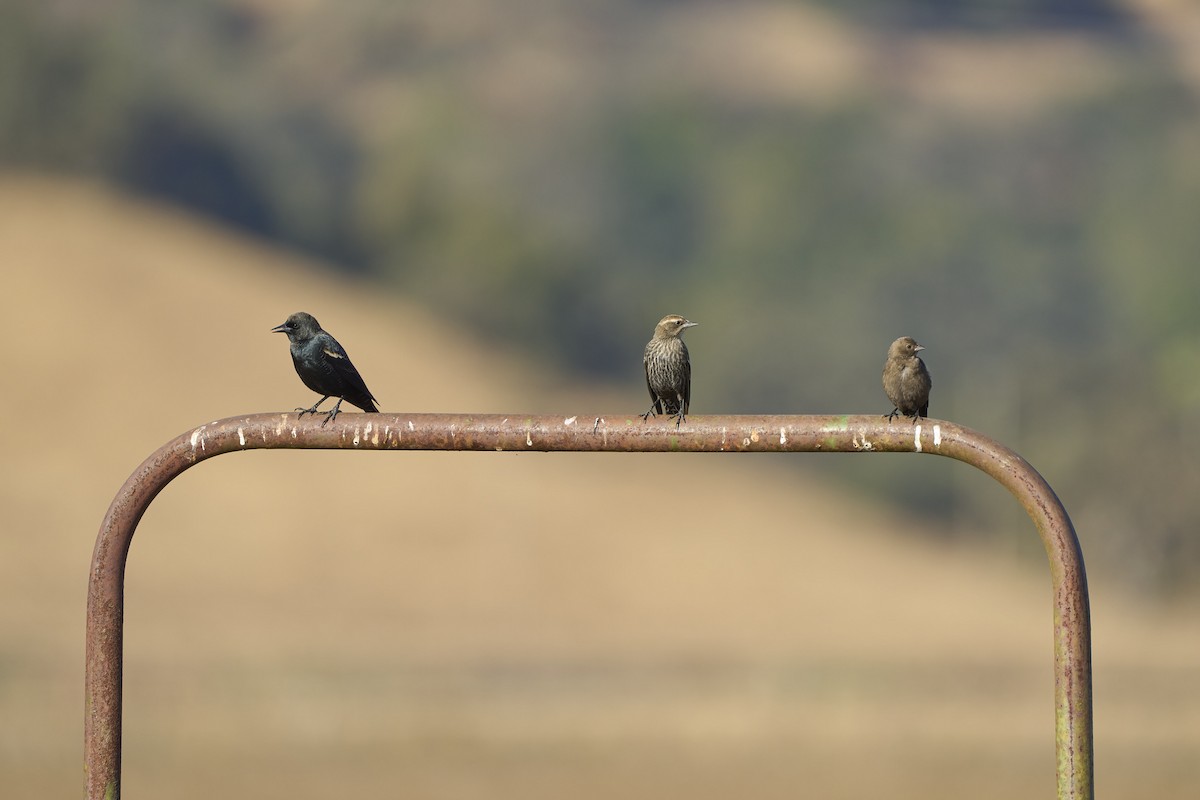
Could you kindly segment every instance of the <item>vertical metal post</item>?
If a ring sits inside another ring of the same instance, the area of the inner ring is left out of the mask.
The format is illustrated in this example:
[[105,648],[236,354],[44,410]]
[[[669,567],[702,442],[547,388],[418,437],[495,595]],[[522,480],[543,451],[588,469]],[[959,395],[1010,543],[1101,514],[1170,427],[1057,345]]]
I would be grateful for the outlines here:
[[645,422],[635,416],[546,416],[439,414],[346,414],[323,427],[311,417],[302,421],[293,414],[263,414],[216,421],[173,438],[138,467],[116,495],[101,526],[93,554],[88,591],[85,696],[85,795],[91,800],[120,798],[124,571],[133,532],[149,504],[172,479],[200,461],[224,453],[255,449],[312,449],[631,452],[911,452],[947,456],[978,467],[1009,489],[1033,519],[1049,557],[1053,600],[1057,790],[1060,800],[1093,799],[1092,690],[1089,600],[1082,555],[1073,526],[1055,493],[1038,473],[1015,452],[972,430],[937,420],[891,424],[876,416],[692,416],[679,428],[664,420]]

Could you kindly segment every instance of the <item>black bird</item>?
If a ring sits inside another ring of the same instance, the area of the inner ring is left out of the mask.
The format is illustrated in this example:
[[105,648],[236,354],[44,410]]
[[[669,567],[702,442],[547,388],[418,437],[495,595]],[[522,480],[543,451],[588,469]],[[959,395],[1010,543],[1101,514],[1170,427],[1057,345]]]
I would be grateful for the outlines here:
[[691,389],[691,368],[688,350],[681,337],[684,330],[698,324],[678,315],[667,315],[657,325],[644,351],[644,366],[647,384],[652,401],[650,409],[642,415],[643,420],[660,413],[676,417],[677,426],[684,420],[689,409]]
[[337,417],[343,399],[367,412],[378,412],[375,400],[342,346],[328,333],[322,329],[314,317],[304,312],[298,312],[289,316],[286,321],[270,330],[286,334],[289,340],[291,354],[296,372],[307,387],[323,397],[310,408],[296,408],[302,418],[306,413],[316,414],[319,406],[330,397],[340,398],[332,410],[325,412],[326,418],[322,426]]
[[892,412],[886,415],[890,423],[897,414],[910,417],[915,425],[918,417],[928,417],[929,396],[932,383],[930,375],[923,361],[916,353],[926,349],[910,337],[901,337],[894,341],[889,348],[882,375],[883,384],[886,395],[895,407]]

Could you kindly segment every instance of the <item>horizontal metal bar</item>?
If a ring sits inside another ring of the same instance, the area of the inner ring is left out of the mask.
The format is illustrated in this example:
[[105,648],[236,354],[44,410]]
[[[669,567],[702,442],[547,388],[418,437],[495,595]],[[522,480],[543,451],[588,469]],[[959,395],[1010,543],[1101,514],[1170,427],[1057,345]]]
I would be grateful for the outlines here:
[[1009,489],[1033,519],[1049,557],[1054,601],[1055,706],[1058,797],[1087,800],[1093,797],[1090,611],[1082,554],[1071,522],[1053,490],[1023,458],[990,438],[954,423],[929,419],[891,423],[879,415],[690,416],[679,427],[670,419],[643,420],[637,415],[360,414],[345,413],[323,426],[321,416],[300,419],[295,412],[236,417],[205,424],[166,443],[135,470],[113,500],[96,540],[89,582],[86,655],[85,754],[86,793],[89,798],[114,800],[120,796],[124,569],[134,530],[150,502],[175,477],[198,462],[224,453],[258,449],[429,450],[576,452],[905,452],[947,456],[978,467]]

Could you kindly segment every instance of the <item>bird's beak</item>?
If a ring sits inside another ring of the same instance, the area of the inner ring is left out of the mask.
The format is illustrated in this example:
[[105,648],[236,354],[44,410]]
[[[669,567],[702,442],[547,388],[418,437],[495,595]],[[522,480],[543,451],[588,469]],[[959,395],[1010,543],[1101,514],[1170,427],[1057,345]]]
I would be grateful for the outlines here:
[[914,347],[914,352],[918,352],[922,351],[927,348],[919,344]]
[[285,322],[269,330],[271,332],[287,333],[288,331],[287,323]]
[[699,323],[686,320],[681,326],[682,329],[693,327],[698,325]]

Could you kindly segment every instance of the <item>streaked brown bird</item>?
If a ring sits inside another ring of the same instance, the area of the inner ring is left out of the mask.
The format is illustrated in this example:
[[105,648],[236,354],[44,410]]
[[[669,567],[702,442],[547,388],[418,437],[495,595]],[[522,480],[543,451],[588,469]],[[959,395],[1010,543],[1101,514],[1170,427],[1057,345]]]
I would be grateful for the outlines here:
[[688,350],[681,337],[685,330],[698,324],[678,315],[671,314],[664,317],[656,326],[652,337],[646,346],[643,359],[647,385],[652,401],[650,409],[642,415],[643,420],[660,413],[675,417],[677,426],[684,421],[690,406],[691,382],[691,364]]
[[882,375],[883,386],[887,396],[894,406],[892,412],[886,415],[890,423],[898,414],[910,417],[915,425],[918,417],[928,417],[929,396],[932,383],[930,375],[923,361],[917,354],[925,348],[908,336],[896,339],[889,348]]
[[338,401],[331,411],[323,412],[326,417],[323,426],[338,415],[341,403],[345,400],[367,412],[378,412],[374,398],[344,349],[330,334],[324,331],[313,316],[304,312],[298,312],[289,316],[286,321],[270,330],[286,334],[289,340],[291,354],[296,372],[307,387],[323,397],[311,408],[297,408],[301,416],[318,413],[318,408],[328,397],[337,397]]

